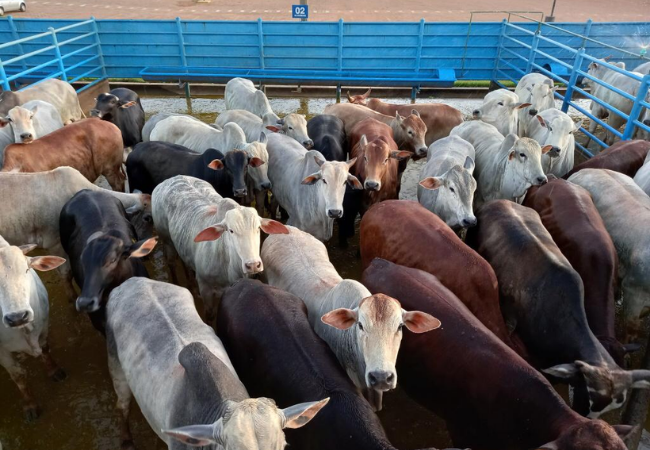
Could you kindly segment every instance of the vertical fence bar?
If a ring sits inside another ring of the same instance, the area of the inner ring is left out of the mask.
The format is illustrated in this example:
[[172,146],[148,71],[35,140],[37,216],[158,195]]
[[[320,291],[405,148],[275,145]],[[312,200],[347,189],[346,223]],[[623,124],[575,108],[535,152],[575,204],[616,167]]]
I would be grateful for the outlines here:
[[2,86],[4,91],[11,91],[11,88],[8,80],[7,79],[7,75],[2,61],[0,58],[0,77],[2,77]]
[[99,59],[102,71],[102,78],[107,78],[107,73],[104,58],[98,27],[95,17],[91,17],[93,23],[92,27],[95,35],[95,42],[97,46],[97,52]]
[[526,68],[525,72],[527,73],[525,74],[531,73],[537,50],[539,43],[539,35],[541,32],[541,30],[538,30],[535,34],[534,36],[531,44],[531,48]]
[[564,97],[562,106],[561,111],[567,114],[569,106],[569,102],[571,102],[574,89],[577,82],[578,75],[578,71],[581,67],[585,53],[585,49],[583,46],[578,52],[574,60],[574,64],[572,68],[571,74]]
[[[187,67],[188,66],[185,47],[182,25],[180,17],[177,17],[176,20],[177,31],[179,43],[179,48],[180,56],[183,67]],[[191,94],[189,81],[186,81],[184,84],[185,95],[189,111],[191,111],[192,107],[191,100]],[[180,85],[181,80],[179,80]]]
[[[10,26],[13,40],[16,41],[20,39],[17,28],[14,21],[12,16],[7,16],[7,20]],[[18,43],[17,46],[20,56],[25,54],[22,44]],[[23,71],[27,69],[27,65],[25,59],[21,59],[21,64]]]
[[55,54],[58,60],[58,65],[61,72],[62,79],[67,82],[68,78],[66,72],[65,67],[60,50],[60,49],[56,35],[55,29],[53,27],[49,27],[48,29],[51,35],[52,41],[54,48]]
[[[338,71],[342,73],[343,67],[343,19],[339,19],[338,26]],[[341,95],[341,84],[339,83],[337,84],[336,99],[337,103],[340,103]]]
[[258,18],[257,22],[258,36],[259,55],[259,59],[260,69],[265,69],[264,43],[263,26],[262,18]]
[[493,69],[492,80],[496,81],[498,77],[499,62],[501,55],[501,49],[503,45],[504,38],[506,31],[506,22],[504,18],[502,21],[501,31],[499,37],[497,49],[497,53],[495,59],[494,67]]
[[588,19],[585,25],[585,30],[583,36],[583,41],[581,46],[586,48],[588,44],[588,40],[587,39],[590,35],[593,22],[592,19]]
[[648,87],[650,84],[650,74],[646,74],[643,78],[640,86],[632,109],[629,115],[628,120],[621,139],[623,140],[627,140],[631,139],[633,135],[636,128],[634,121],[638,120],[640,114],[643,108],[642,104],[640,102],[644,100],[648,93]]
[[[421,61],[423,41],[425,25],[425,19],[421,19],[420,22],[419,27],[418,42],[418,46],[416,50],[416,73],[419,74],[421,67]],[[418,85],[412,87],[411,99],[412,103],[415,103],[416,98],[418,91],[419,93],[420,86]]]

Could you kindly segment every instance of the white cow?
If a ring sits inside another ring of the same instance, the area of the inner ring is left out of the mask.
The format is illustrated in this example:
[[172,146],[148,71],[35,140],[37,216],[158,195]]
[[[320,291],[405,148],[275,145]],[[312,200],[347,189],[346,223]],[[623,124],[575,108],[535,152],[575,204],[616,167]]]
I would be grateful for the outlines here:
[[7,91],[0,93],[0,115],[5,116],[13,107],[23,105],[32,100],[41,100],[49,103],[55,107],[59,113],[64,124],[68,124],[80,119],[85,116],[80,106],[76,91],[69,83],[58,79],[48,79],[17,92]]
[[478,185],[474,201],[474,208],[487,201],[495,199],[506,199],[520,203],[528,189],[533,185],[540,185],[547,182],[547,178],[544,174],[541,164],[541,157],[550,150],[551,146],[542,147],[535,141],[528,138],[519,138],[513,133],[504,138],[494,126],[477,120],[464,123],[454,128],[451,133],[464,139],[474,146],[476,154],[474,175]]
[[5,147],[13,143],[29,143],[64,126],[60,115],[54,106],[46,102],[38,100],[34,100],[26,103],[22,106],[18,106],[11,109],[5,117],[0,116],[0,168],[3,164]]
[[634,72],[640,73],[644,75],[650,74],[650,62],[646,62],[638,66],[634,69]]
[[631,178],[624,174],[604,169],[584,169],[570,176],[569,181],[581,186],[589,191],[596,207],[614,243],[619,257],[622,297],[624,301],[626,331],[628,340],[632,341],[639,337],[643,327],[642,319],[650,310],[650,235],[647,231],[647,225],[650,220],[650,198]]
[[459,230],[476,225],[476,218],[473,212],[472,205],[477,184],[472,175],[475,167],[475,150],[471,144],[458,136],[453,135],[433,142],[428,149],[427,162],[422,168],[417,192],[418,200],[423,206],[438,216],[454,230]]
[[159,141],[181,145],[196,152],[201,153],[210,148],[218,149],[224,153],[236,148],[242,148],[246,143],[246,138],[244,132],[237,124],[231,123],[222,129],[224,130],[219,130],[205,123],[188,116],[180,115],[178,116],[170,116],[158,122],[153,129],[150,135],[150,141]]
[[307,130],[307,122],[304,115],[298,114],[288,114],[282,119],[278,119],[276,115],[272,113],[267,114],[261,118],[250,112],[245,110],[229,110],[220,114],[214,124],[222,127],[231,122],[237,123],[242,129],[246,136],[247,142],[252,142],[259,139],[260,134],[269,132],[280,132],[296,140],[308,149],[313,147],[313,141],[309,138]]
[[192,295],[184,288],[135,276],[112,291],[107,307],[106,333],[108,352],[108,365],[118,399],[117,404],[122,419],[121,449],[135,449],[127,419],[133,395],[152,430],[167,444],[169,450],[178,450],[198,447],[222,450],[283,449],[287,445],[282,428],[298,428],[308,423],[330,399],[299,404],[280,410],[273,400],[265,398],[251,399],[237,375],[222,343],[211,327],[205,324],[197,313]]
[[[253,82],[247,79],[241,78],[233,78],[226,84],[224,96],[227,110],[246,110],[261,118],[268,114],[274,114],[269,102],[264,92],[255,88]],[[275,120],[280,120],[276,115]]]
[[273,194],[279,205],[287,211],[289,218],[287,223],[310,233],[320,240],[327,241],[332,237],[334,219],[343,217],[343,200],[346,182],[356,189],[364,189],[358,179],[349,173],[349,169],[354,163],[356,159],[346,162],[326,161],[322,154],[315,150],[307,150],[296,141],[278,133],[268,135],[269,170],[268,174],[273,187]]
[[25,255],[37,245],[10,246],[4,238],[0,235],[0,316],[2,320],[0,327],[0,365],[5,368],[21,392],[24,403],[24,411],[28,422],[38,418],[38,407],[28,388],[24,369],[11,354],[20,353],[40,358],[45,365],[48,375],[55,381],[61,381],[66,377],[65,373],[58,367],[49,354],[48,338],[49,304],[47,290],[34,270],[45,271],[51,270],[66,262],[62,258],[51,256],[29,257]]
[[483,104],[473,112],[473,118],[495,126],[499,132],[504,136],[517,133],[518,115],[519,110],[530,106],[530,103],[524,103],[519,101],[519,97],[514,93],[506,89],[498,89],[487,94],[484,98]]
[[225,288],[239,279],[263,272],[263,266],[259,255],[260,247],[260,229],[268,233],[287,233],[286,227],[278,222],[268,219],[262,219],[253,208],[240,206],[234,200],[222,198],[209,183],[189,176],[177,176],[164,181],[155,188],[152,195],[152,212],[157,231],[165,246],[165,252],[172,275],[172,279],[176,281],[174,270],[177,256],[181,258],[187,269],[191,269],[196,275],[199,291],[203,299],[207,317],[211,319],[216,316],[216,308]]
[[518,135],[521,137],[531,137],[529,127],[534,120],[535,115],[540,112],[550,109],[555,109],[555,105],[554,94],[557,89],[552,79],[540,73],[530,73],[521,78],[516,87],[515,92],[521,102],[530,103],[529,107],[519,109],[518,116],[519,124]]
[[[605,66],[601,63],[592,62],[589,66],[588,74],[631,95],[635,98],[640,87],[640,82]],[[635,102],[591,80],[586,79],[586,83],[591,87],[591,94],[622,112],[629,115]],[[592,100],[590,108],[591,114],[600,119],[603,119],[608,116],[608,125],[617,131],[627,120],[597,103]],[[607,129],[604,141],[607,145],[612,145],[614,141],[615,135]],[[596,121],[590,121],[589,132],[593,134],[598,124]],[[625,69],[625,63],[610,63],[620,68]],[[641,73],[631,72],[639,77],[644,77]]]
[[[11,245],[35,244],[52,254],[62,257],[67,256],[61,244],[59,230],[59,219],[62,208],[81,189],[104,190],[90,182],[75,169],[68,167],[61,167],[47,172],[27,173],[0,172],[0,196],[3,200],[4,211],[0,216],[0,233]],[[150,196],[143,194],[128,194],[107,190],[107,192],[119,199],[130,215],[139,214],[138,220],[147,221],[150,217]],[[65,280],[64,287],[70,299],[75,299],[77,296],[72,286],[72,276],[69,264],[65,263],[58,269]]]
[[644,162],[643,166],[639,169],[634,177],[634,181],[646,194],[650,196],[650,153],[648,153]]
[[567,173],[573,168],[574,164],[575,140],[574,133],[579,130],[582,124],[582,120],[575,124],[569,115],[557,109],[547,109],[537,115],[535,123],[530,123],[528,127],[528,135],[543,147],[549,145],[551,146],[551,150],[542,156],[542,167],[545,174],[552,174],[559,178],[563,177]]
[[362,390],[375,410],[381,410],[383,392],[396,388],[397,376],[395,365],[401,341],[403,325],[416,334],[429,331],[440,327],[440,320],[419,311],[405,312],[398,301],[382,294],[372,295],[360,282],[342,279],[330,261],[325,245],[312,236],[293,227],[289,227],[289,234],[269,236],[263,244],[262,255],[269,283],[302,298],[307,307],[310,324],[321,338],[327,342],[358,389]]
[[[168,113],[158,113],[150,117],[146,122],[142,130],[142,141],[145,142],[151,141],[150,137],[153,130],[158,123],[163,120],[171,116],[181,116],[193,119],[197,121],[202,122],[200,120],[192,116],[176,113]],[[222,130],[222,128],[215,125],[209,125],[218,130]]]

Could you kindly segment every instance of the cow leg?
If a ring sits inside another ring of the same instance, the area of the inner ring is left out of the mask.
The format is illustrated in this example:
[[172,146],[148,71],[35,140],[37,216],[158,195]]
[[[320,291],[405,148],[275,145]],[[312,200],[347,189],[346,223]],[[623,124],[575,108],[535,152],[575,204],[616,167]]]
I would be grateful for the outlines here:
[[50,379],[56,382],[62,381],[66,379],[67,375],[65,371],[59,367],[52,357],[50,353],[49,343],[46,342],[42,347],[41,361],[42,361],[46,369],[46,373]]
[[58,270],[63,282],[63,287],[66,294],[70,302],[74,302],[77,298],[77,294],[74,288],[73,283],[73,277],[71,268],[70,264],[68,260],[69,258],[65,252],[63,248],[60,242],[58,244],[48,250],[53,255],[58,256],[66,259],[66,262],[57,269]]
[[[626,333],[624,343],[631,343],[636,342],[642,334],[643,328],[643,320],[642,318],[644,311],[650,303],[646,301],[648,297],[643,288],[643,280],[639,285],[634,278],[634,274],[630,274],[624,278],[621,287],[624,304],[625,329]],[[643,274],[638,274],[638,276],[643,277]]]
[[122,168],[120,163],[119,167],[111,169],[111,170],[103,174],[107,180],[113,191],[120,192],[125,192],[125,177],[122,172]]
[[197,280],[200,293],[203,300],[205,315],[205,322],[211,326],[215,324],[219,303],[223,293],[223,289],[216,287],[197,276]]
[[118,359],[110,349],[115,344],[109,341],[108,367],[113,383],[114,389],[118,397],[116,407],[120,413],[121,419],[120,446],[121,450],[135,450],[133,439],[129,425],[129,417],[130,405],[132,397],[132,393]]
[[277,216],[280,206],[275,195],[271,195],[270,208],[270,218],[275,220],[278,218]]
[[32,422],[38,418],[40,414],[39,408],[32,396],[27,384],[24,370],[22,368],[15,360],[12,356],[11,353],[3,349],[0,349],[0,365],[5,368],[18,388],[23,398],[23,409],[25,418],[28,422]]
[[[615,130],[619,130],[620,128],[626,121],[622,118],[616,114],[611,114],[608,120],[608,124]],[[614,142],[616,136],[611,131],[607,131],[606,136],[605,143],[611,146]]]
[[255,207],[260,217],[264,217],[264,209],[266,201],[266,199],[268,194],[266,190],[260,190],[262,191],[255,190],[254,193],[255,203]]
[[178,258],[178,255],[175,248],[172,243],[171,243],[166,240],[165,239],[163,247],[163,252],[169,271],[172,282],[172,284],[178,285],[178,278],[176,272],[176,262]]

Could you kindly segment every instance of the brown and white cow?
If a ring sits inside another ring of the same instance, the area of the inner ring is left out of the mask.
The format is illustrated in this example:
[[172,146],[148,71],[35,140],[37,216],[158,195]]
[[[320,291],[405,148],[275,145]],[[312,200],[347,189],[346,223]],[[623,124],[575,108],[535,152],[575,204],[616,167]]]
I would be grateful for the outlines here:
[[[398,113],[404,116],[408,116],[414,110],[418,112],[427,129],[425,140],[427,146],[441,138],[447,137],[453,128],[463,122],[463,116],[462,112],[451,106],[439,103],[425,104],[399,104],[387,103],[375,98],[368,98],[371,92],[370,88],[365,94],[352,96],[348,93],[348,100],[350,103],[365,106],[373,110],[391,117]],[[419,156],[426,156],[426,154],[418,155]]]
[[90,181],[94,182],[100,175],[104,175],[114,191],[124,192],[124,182],[125,176],[122,170],[123,152],[122,135],[120,129],[110,122],[91,119],[86,119],[74,123],[33,141],[28,144],[12,144],[5,149],[5,158],[2,172],[16,171],[21,172],[43,172],[64,166],[68,166],[76,169]]

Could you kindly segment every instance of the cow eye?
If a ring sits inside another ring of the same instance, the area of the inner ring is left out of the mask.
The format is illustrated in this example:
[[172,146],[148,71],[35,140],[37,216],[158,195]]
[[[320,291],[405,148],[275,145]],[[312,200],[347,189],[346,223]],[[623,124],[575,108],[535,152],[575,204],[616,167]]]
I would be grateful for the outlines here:
[[288,128],[289,130],[293,130],[293,127],[289,126]]
[[401,332],[403,330],[404,324],[402,323],[400,323],[398,327],[398,328],[397,332]]
[[4,119],[8,122],[12,122],[12,119],[8,117],[7,117]]
[[524,153],[520,153],[520,157],[524,159],[526,159],[526,155]]
[[499,107],[500,106],[504,106],[503,102],[498,102]]
[[410,129],[408,132],[409,135],[413,135],[413,133]]
[[453,193],[455,193],[455,189],[452,187],[450,187],[450,191]]
[[386,158],[384,162],[382,163],[385,164],[388,162],[389,158]]
[[364,331],[364,328],[362,324],[360,323],[362,322],[358,322],[359,329],[360,331]]
[[322,179],[322,180],[324,184],[328,184],[326,180],[324,179]]
[[234,234],[234,231],[231,229],[228,231],[232,234]]
[[365,155],[364,157],[364,161],[367,162],[368,162],[368,159]]

